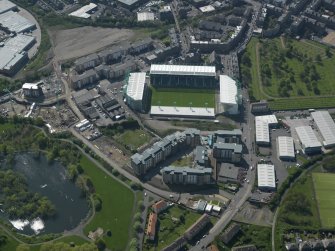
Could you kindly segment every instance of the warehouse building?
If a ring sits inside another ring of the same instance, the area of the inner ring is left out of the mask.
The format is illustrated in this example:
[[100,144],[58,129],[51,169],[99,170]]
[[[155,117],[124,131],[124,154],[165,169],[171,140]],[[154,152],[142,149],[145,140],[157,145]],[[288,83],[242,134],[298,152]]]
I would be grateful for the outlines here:
[[270,127],[273,127],[277,125],[278,123],[277,119],[275,115],[264,115],[262,116],[256,116],[255,119],[256,139],[256,144],[261,145],[270,145],[270,133],[269,131]]
[[36,42],[36,38],[32,36],[21,34],[17,34],[16,36],[6,41],[4,47],[5,47],[14,51],[20,52],[29,50],[34,44]]
[[0,14],[4,13],[8,11],[16,11],[18,9],[16,4],[13,3],[7,0],[1,0],[0,3]]
[[130,73],[126,92],[126,102],[129,107],[135,111],[144,112],[147,110],[148,106],[148,88],[146,82],[146,73],[144,72],[138,72],[136,73]]
[[330,115],[328,111],[318,111],[316,112],[312,112],[311,115],[317,126],[323,138],[323,142],[322,142],[325,148],[335,146],[335,125],[334,121]]
[[226,75],[220,75],[220,102],[222,110],[225,114],[235,115],[239,113],[239,106],[241,103],[242,97],[240,93],[240,88],[235,80]]
[[309,154],[320,153],[322,145],[321,144],[318,140],[313,130],[310,126],[301,126],[295,128],[296,131],[300,141],[302,149],[305,153],[305,154]]
[[75,11],[69,14],[69,16],[72,16],[87,19],[91,17],[91,13],[96,10],[98,6],[96,4],[92,3],[91,3],[87,5],[86,5]]
[[139,22],[148,21],[152,21],[156,18],[155,17],[153,12],[137,12],[137,21]]
[[9,11],[4,13],[0,14],[0,25],[5,28],[7,28],[10,32],[21,33],[28,31],[34,30],[36,27],[36,25],[25,18],[21,16],[17,13],[12,11]]
[[212,168],[203,168],[199,166],[195,167],[196,168],[191,168],[187,166],[183,167],[168,166],[161,169],[162,178],[164,183],[167,184],[191,185],[201,185],[210,184],[211,182]]
[[154,87],[167,88],[172,88],[176,87],[185,88],[197,88],[212,89],[217,87],[216,74],[215,66],[203,66],[181,65],[164,65],[152,64],[150,70],[150,75],[151,83]]
[[257,167],[258,189],[265,191],[272,191],[276,189],[275,173],[274,166],[275,165],[263,164],[258,164]]
[[277,139],[277,149],[278,157],[283,160],[294,160],[295,158],[295,152],[293,138],[291,137],[283,136],[279,136]]
[[18,72],[28,61],[28,54],[25,52],[17,52],[3,47],[1,48],[0,49],[0,73],[11,76]]

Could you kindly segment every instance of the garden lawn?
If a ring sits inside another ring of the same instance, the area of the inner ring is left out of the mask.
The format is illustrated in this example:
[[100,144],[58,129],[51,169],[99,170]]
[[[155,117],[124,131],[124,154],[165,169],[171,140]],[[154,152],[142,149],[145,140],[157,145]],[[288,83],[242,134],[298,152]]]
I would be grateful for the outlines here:
[[7,240],[5,245],[1,245],[0,248],[1,251],[3,250],[4,251],[12,251],[16,250],[16,248],[19,244],[18,242],[9,236],[1,229],[0,230],[0,235],[3,235],[7,237]]
[[313,173],[313,178],[316,197],[318,204],[319,211],[321,223],[322,227],[329,228],[334,228],[335,226],[335,185],[334,187],[335,181],[335,174],[325,173]]
[[291,98],[287,98],[274,100],[270,100],[269,103],[271,110],[293,110],[297,109],[324,108],[328,108],[335,107],[335,96],[333,97],[307,97]]
[[[157,231],[157,245],[156,249],[155,249],[153,245],[148,245],[149,250],[160,250],[172,243],[175,240],[184,234],[184,233],[192,224],[196,222],[201,215],[197,213],[184,209],[183,209],[175,205],[158,215],[159,228]],[[172,218],[179,220],[181,215],[184,215],[185,223],[174,223]],[[146,246],[143,247],[146,248]],[[146,250],[148,249],[143,249]]]
[[84,170],[84,173],[90,177],[91,179],[97,194],[102,198],[102,209],[96,213],[92,221],[88,223],[84,229],[85,235],[90,231],[94,231],[99,227],[103,228],[104,232],[111,230],[113,236],[109,237],[104,235],[103,239],[110,250],[126,250],[129,236],[129,228],[131,223],[134,200],[134,195],[132,191],[116,180],[112,178],[98,168],[87,158],[83,156],[81,159],[80,163]]
[[120,143],[126,146],[131,150],[135,150],[139,148],[141,146],[150,141],[152,137],[149,133],[141,129],[136,129],[138,130],[126,130],[124,133],[120,134],[114,136],[114,139]]
[[152,88],[152,93],[151,106],[168,106],[187,107],[191,106],[192,107],[204,107],[215,108],[215,90],[191,89],[182,89],[178,88],[172,89],[167,88],[167,89],[163,88],[159,89]]

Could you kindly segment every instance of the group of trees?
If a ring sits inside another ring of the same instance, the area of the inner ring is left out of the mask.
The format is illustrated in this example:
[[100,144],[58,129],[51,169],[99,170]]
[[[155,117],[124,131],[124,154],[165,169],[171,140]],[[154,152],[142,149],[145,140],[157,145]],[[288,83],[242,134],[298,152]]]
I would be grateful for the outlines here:
[[[61,242],[56,242],[58,243],[48,243],[42,244],[39,250],[40,251],[87,251],[97,251],[99,250],[97,246],[93,243],[88,243],[80,245],[69,244]],[[24,244],[20,244],[17,248],[16,251],[29,251],[31,250],[29,246]]]
[[33,219],[39,217],[44,219],[53,216],[56,212],[54,205],[46,198],[36,193],[29,192],[27,184],[23,176],[11,170],[3,171],[5,170],[0,170],[0,196],[1,200],[0,200],[3,205],[4,210],[8,213],[10,218],[15,219]]

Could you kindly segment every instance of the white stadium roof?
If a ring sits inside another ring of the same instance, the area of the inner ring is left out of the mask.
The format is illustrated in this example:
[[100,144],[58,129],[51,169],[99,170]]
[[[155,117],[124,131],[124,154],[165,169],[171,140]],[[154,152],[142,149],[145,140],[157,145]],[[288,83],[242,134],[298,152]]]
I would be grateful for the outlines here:
[[201,76],[211,76],[215,77],[216,73],[215,66],[201,66],[181,65],[166,65],[152,64],[150,70],[150,74],[171,75],[180,75]]
[[16,4],[13,3],[7,0],[0,0],[0,14],[8,11],[17,8]]
[[184,107],[164,106],[153,106],[152,105],[150,114],[155,116],[159,116],[184,117],[200,117],[215,118],[215,112],[214,108],[191,107]]
[[91,15],[87,13],[87,12],[91,11],[97,7],[97,5],[93,3],[89,3],[91,4],[86,5],[75,11],[69,14],[69,16],[73,16],[81,18],[89,18]]
[[281,157],[291,158],[295,158],[295,153],[293,139],[292,137],[283,136],[279,136],[277,139],[278,147],[278,156]]
[[141,22],[142,21],[150,21],[154,20],[154,13],[150,12],[138,12],[137,15],[137,21]]
[[220,103],[233,104],[238,104],[236,95],[237,97],[238,92],[236,84],[236,81],[234,80],[230,77],[226,75],[220,75]]
[[334,121],[330,115],[328,111],[319,111],[315,112],[312,112],[311,115],[315,122],[323,138],[324,139],[323,144],[325,147],[329,147],[335,145],[335,125]]
[[311,148],[320,147],[322,146],[320,142],[318,140],[313,130],[310,126],[299,126],[301,127],[296,127],[295,129],[302,144],[304,148]]
[[146,73],[144,72],[138,72],[136,73],[130,73],[129,80],[128,79],[127,93],[126,91],[127,96],[134,100],[142,100],[145,86],[146,77]]
[[269,188],[276,188],[275,177],[274,165],[264,164],[258,164],[257,167],[258,187]]
[[35,24],[31,22],[25,18],[21,16],[17,13],[12,11],[10,11],[0,14],[0,24],[4,27],[8,28],[11,32],[15,32],[18,33],[33,29],[34,27],[35,29]]

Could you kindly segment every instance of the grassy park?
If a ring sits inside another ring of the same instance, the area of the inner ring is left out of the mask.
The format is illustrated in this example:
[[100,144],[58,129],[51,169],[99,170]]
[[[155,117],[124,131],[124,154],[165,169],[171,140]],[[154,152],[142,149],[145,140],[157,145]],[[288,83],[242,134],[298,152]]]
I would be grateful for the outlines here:
[[[283,38],[265,39],[261,39],[253,38],[249,43],[245,52],[241,58],[241,71],[243,83],[249,86],[249,93],[252,100],[260,100],[265,99],[269,100],[270,107],[275,110],[298,109],[335,107],[335,85],[333,80],[335,77],[335,71],[332,69],[335,62],[334,50],[315,42],[306,40],[299,41],[289,38]],[[294,99],[295,102],[289,102]]]
[[84,170],[84,173],[88,175],[92,181],[97,194],[102,198],[102,209],[95,213],[93,220],[87,224],[84,230],[86,235],[90,231],[94,231],[99,227],[103,228],[104,232],[111,229],[112,237],[104,236],[103,238],[108,248],[114,250],[125,250],[126,248],[129,236],[129,229],[132,217],[134,198],[133,192],[116,180],[112,178],[102,171],[97,168],[91,161],[85,157],[82,157],[80,163]]
[[152,88],[152,93],[151,106],[165,106],[188,107],[206,107],[206,106],[211,108],[215,107],[215,90],[191,89],[182,89],[178,88],[174,89],[158,89]]
[[321,223],[322,227],[331,228],[335,227],[335,218],[334,214],[335,208],[335,186],[334,188],[335,180],[335,174],[323,173],[313,173],[313,177],[315,192],[319,210]]

